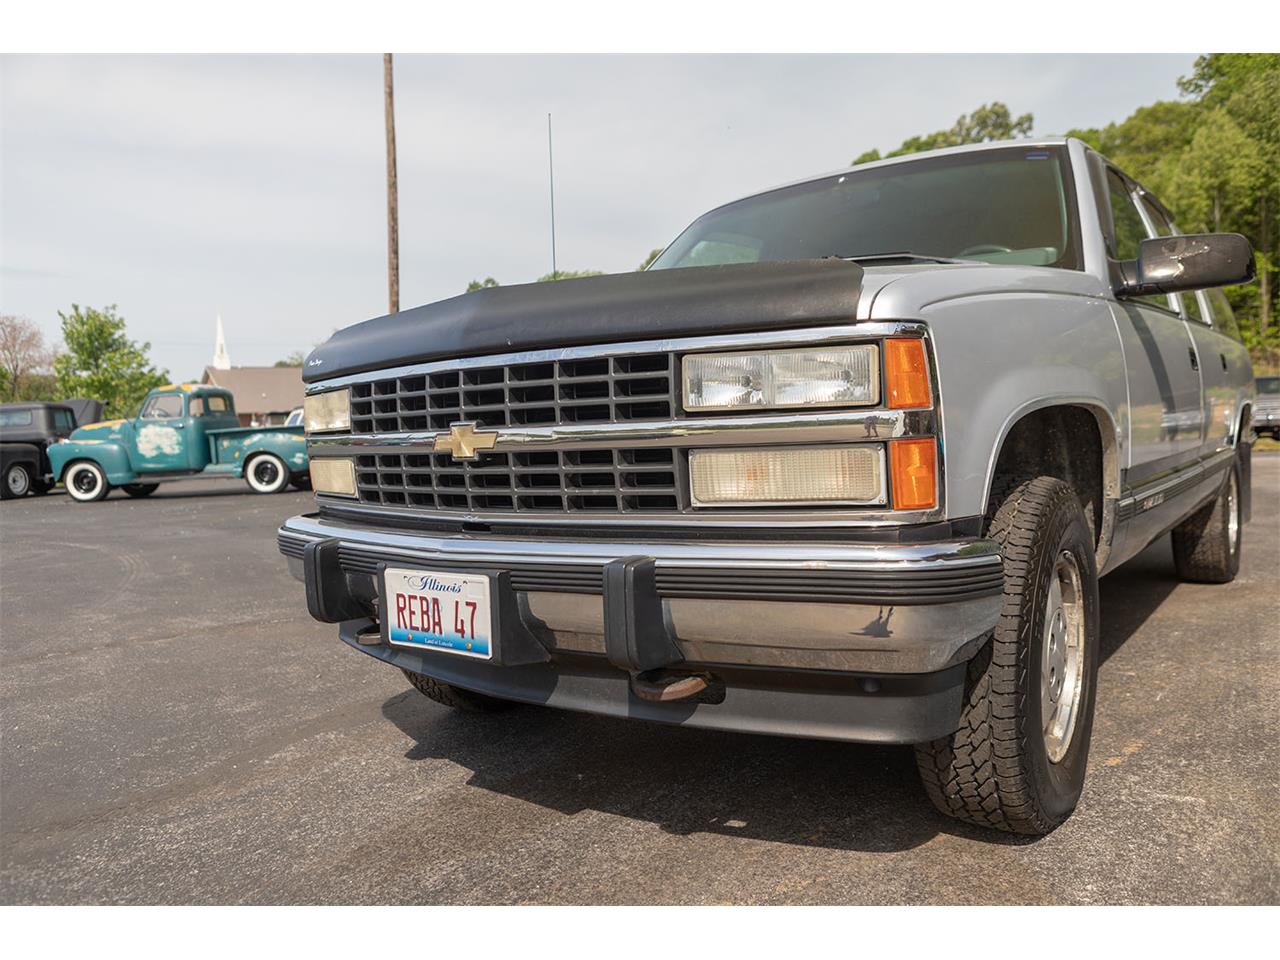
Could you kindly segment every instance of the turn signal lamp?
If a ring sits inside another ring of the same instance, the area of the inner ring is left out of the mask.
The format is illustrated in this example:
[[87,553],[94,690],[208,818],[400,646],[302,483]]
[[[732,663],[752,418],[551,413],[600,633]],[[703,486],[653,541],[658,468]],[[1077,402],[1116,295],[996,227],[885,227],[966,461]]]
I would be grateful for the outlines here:
[[890,441],[890,476],[894,510],[915,510],[934,508],[937,503],[937,468],[936,443],[934,439],[905,439]]
[[932,406],[928,372],[923,340],[918,338],[895,338],[884,341],[886,380],[886,394],[889,408],[897,409],[927,407]]

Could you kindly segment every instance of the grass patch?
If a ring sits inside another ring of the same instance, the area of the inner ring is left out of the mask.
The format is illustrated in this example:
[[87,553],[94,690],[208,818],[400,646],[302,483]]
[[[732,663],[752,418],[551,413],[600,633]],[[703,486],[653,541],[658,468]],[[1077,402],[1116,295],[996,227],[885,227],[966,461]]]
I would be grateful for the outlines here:
[[1259,436],[1256,440],[1253,448],[1255,452],[1280,452],[1280,442],[1269,437],[1263,437]]

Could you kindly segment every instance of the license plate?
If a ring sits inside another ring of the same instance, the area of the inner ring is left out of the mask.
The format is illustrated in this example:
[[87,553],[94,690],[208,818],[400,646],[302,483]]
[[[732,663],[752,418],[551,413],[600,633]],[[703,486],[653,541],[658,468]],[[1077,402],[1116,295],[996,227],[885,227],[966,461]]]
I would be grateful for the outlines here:
[[489,577],[484,575],[387,568],[383,571],[388,641],[397,645],[432,649],[480,659],[490,659],[492,655],[492,618]]

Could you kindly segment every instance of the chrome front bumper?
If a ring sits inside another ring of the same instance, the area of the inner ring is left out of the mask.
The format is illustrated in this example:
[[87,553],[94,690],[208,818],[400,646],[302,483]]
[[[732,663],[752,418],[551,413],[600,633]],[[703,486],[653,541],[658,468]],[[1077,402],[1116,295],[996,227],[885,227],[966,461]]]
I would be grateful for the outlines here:
[[[617,628],[617,611],[638,609],[615,601],[610,621],[607,571],[624,561],[650,562],[651,618],[661,624],[687,664],[778,670],[812,670],[862,674],[921,674],[935,672],[966,661],[996,622],[1001,604],[1002,570],[996,544],[981,539],[924,543],[736,542],[500,539],[474,534],[415,534],[307,515],[290,519],[278,530],[278,543],[294,576],[306,583],[304,556],[308,543],[328,542],[346,613],[325,619],[354,619],[354,613],[376,619],[379,563],[432,569],[502,571],[507,573],[521,625],[551,654],[609,656],[607,621]],[[457,659],[435,652],[429,657]]]

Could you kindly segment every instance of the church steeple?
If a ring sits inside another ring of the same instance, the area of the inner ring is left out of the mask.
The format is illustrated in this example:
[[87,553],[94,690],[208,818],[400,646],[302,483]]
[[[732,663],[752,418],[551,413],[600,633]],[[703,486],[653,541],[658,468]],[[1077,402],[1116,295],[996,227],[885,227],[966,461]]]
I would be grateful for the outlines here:
[[212,368],[224,370],[231,368],[222,321],[219,313],[216,320],[216,334],[215,351],[212,363]]

